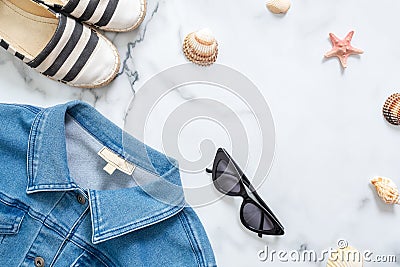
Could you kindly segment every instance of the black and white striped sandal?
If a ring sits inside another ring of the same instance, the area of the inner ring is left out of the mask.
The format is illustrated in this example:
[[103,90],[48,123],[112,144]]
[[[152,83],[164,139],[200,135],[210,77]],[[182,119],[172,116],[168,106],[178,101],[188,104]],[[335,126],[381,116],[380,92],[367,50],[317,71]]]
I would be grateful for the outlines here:
[[0,45],[21,60],[34,69],[50,78],[73,86],[85,88],[94,88],[104,86],[113,80],[119,71],[120,61],[117,49],[106,37],[99,33],[69,17],[51,10],[47,7],[32,0],[0,0]]
[[106,31],[124,32],[136,29],[144,19],[146,12],[146,0],[34,0],[40,2],[52,8],[57,11],[68,15],[75,18],[79,21],[92,25]]

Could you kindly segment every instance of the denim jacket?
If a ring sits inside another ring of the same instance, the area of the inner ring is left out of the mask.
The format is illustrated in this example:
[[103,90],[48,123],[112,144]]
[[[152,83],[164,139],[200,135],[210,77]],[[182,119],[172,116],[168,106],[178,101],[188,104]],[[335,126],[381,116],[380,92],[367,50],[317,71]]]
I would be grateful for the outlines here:
[[216,266],[213,251],[200,221],[193,210],[185,203],[177,162],[128,135],[85,102],[74,101],[48,108],[0,103],[0,266],[88,266],[92,267],[115,266],[129,267],[144,266]]

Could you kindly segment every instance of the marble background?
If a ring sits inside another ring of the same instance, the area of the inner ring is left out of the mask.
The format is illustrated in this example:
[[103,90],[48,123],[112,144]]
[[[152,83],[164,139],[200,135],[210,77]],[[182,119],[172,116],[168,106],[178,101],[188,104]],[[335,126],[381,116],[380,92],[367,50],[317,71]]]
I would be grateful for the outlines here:
[[[261,262],[256,254],[267,245],[270,249],[297,250],[312,249],[318,252],[336,245],[337,240],[342,238],[360,250],[368,249],[383,255],[397,255],[398,263],[375,264],[371,263],[364,266],[400,266],[400,242],[398,224],[400,217],[400,208],[382,204],[369,184],[369,179],[376,175],[390,177],[400,185],[400,151],[399,147],[400,129],[385,123],[380,111],[387,96],[400,90],[400,36],[398,32],[400,2],[394,0],[368,1],[333,0],[329,1],[293,0],[292,7],[286,16],[275,16],[266,10],[264,1],[180,0],[149,0],[147,18],[138,30],[130,33],[107,34],[119,49],[123,62],[120,74],[112,84],[105,88],[89,90],[72,88],[52,81],[36,73],[5,52],[0,50],[0,101],[48,106],[79,98],[90,103],[111,120],[122,127],[127,107],[133,94],[152,76],[169,67],[186,62],[181,50],[181,44],[186,34],[194,30],[205,27],[212,29],[220,44],[218,63],[232,67],[249,77],[259,88],[267,101],[274,116],[276,131],[276,146],[275,159],[268,178],[259,191],[283,223],[287,232],[284,236],[259,238],[242,227],[237,216],[241,199],[228,198],[196,208],[208,234],[220,266],[325,266],[326,262],[314,263]],[[324,60],[323,54],[332,48],[327,33],[332,32],[343,38],[350,30],[355,30],[353,45],[366,51],[362,56],[349,58],[349,68],[342,70],[337,59]],[[198,144],[187,141],[179,146],[196,148]],[[210,177],[203,173],[199,179],[209,182]],[[246,170],[250,175],[255,166],[250,163]],[[191,175],[183,174],[184,183]],[[207,131],[200,128],[197,132]]]

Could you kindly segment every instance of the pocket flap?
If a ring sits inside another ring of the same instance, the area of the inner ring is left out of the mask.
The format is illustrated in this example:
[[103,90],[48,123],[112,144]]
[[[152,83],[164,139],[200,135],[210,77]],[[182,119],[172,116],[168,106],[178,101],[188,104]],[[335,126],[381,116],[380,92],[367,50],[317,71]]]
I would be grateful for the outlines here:
[[7,205],[0,201],[0,234],[14,234],[18,233],[20,226],[21,223],[25,214],[25,212],[15,207]]

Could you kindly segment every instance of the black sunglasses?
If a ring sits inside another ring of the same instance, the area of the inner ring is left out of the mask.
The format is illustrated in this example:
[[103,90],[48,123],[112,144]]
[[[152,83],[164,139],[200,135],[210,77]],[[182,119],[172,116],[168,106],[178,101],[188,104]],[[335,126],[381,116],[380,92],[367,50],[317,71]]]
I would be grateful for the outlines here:
[[[224,194],[232,196],[241,196],[243,200],[240,210],[240,219],[243,225],[250,230],[257,233],[260,238],[263,235],[284,235],[284,228],[270,209],[256,192],[249,180],[227,152],[224,148],[219,148],[215,157],[212,170],[206,169],[207,172],[212,174],[213,183],[217,190]],[[245,185],[250,191],[255,198],[255,199],[246,192]]]

